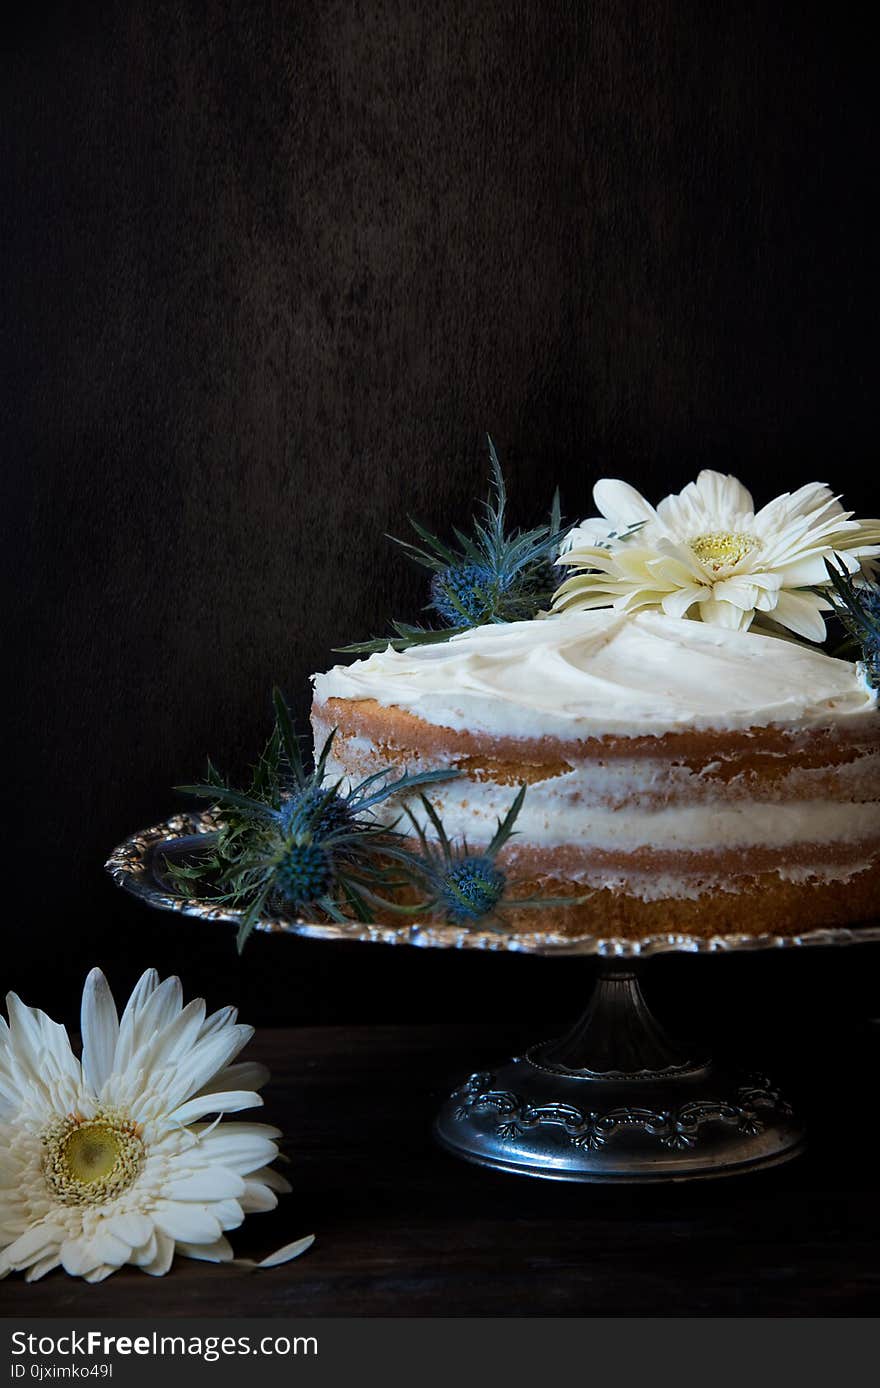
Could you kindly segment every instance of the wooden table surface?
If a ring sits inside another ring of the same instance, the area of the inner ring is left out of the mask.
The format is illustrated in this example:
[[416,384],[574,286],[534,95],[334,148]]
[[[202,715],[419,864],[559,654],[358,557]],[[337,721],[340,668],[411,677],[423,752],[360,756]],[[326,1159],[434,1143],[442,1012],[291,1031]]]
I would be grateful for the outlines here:
[[877,1192],[876,1155],[867,1126],[876,1101],[879,1036],[865,1023],[858,1034],[858,1063],[800,1076],[802,1104],[812,1125],[809,1153],[786,1166],[750,1177],[639,1188],[567,1185],[493,1173],[454,1159],[433,1146],[429,1128],[437,1104],[470,1069],[500,1061],[528,1039],[521,1031],[472,1026],[284,1029],[259,1033],[248,1053],[269,1063],[274,1077],[266,1092],[265,1118],[283,1128],[294,1190],[273,1213],[253,1216],[231,1238],[238,1254],[259,1257],[300,1234],[316,1233],[314,1248],[293,1263],[263,1273],[178,1259],[169,1276],[156,1280],[127,1268],[95,1288],[57,1273],[32,1286],[15,1277],[0,1284],[4,1316],[242,1315],[279,1316],[873,1315],[880,1309],[880,1202]]

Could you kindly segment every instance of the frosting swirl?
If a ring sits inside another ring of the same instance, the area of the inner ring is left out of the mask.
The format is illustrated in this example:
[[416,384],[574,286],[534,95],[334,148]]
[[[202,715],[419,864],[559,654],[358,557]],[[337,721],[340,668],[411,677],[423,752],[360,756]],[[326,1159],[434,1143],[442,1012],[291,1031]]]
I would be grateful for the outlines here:
[[332,698],[373,699],[382,705],[399,707],[437,725],[516,737],[551,735],[570,737],[645,735],[685,729],[732,729],[772,725],[795,727],[825,726],[872,713],[878,700],[854,664],[787,640],[750,631],[729,630],[653,612],[624,617],[608,608],[568,613],[535,620],[478,627],[441,644],[385,651],[313,677],[316,701]]

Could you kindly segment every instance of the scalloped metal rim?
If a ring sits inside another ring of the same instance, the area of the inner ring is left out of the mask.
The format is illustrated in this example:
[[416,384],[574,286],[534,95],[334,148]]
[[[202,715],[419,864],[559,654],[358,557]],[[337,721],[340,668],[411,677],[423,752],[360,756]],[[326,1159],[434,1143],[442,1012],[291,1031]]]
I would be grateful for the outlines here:
[[[850,928],[842,927],[814,930],[798,935],[774,935],[752,936],[740,934],[699,937],[674,932],[637,938],[519,934],[467,929],[429,922],[390,926],[376,924],[293,921],[267,915],[255,926],[260,931],[286,933],[317,939],[356,941],[435,948],[475,949],[541,955],[592,955],[626,958],[642,958],[665,953],[725,953],[801,947],[856,944],[880,940],[880,923]],[[131,835],[115,849],[105,865],[117,885],[154,907],[212,921],[239,924],[242,914],[207,901],[170,894],[157,883],[152,866],[153,855],[163,845],[187,836],[209,833],[213,825],[210,814],[180,814],[162,823]]]

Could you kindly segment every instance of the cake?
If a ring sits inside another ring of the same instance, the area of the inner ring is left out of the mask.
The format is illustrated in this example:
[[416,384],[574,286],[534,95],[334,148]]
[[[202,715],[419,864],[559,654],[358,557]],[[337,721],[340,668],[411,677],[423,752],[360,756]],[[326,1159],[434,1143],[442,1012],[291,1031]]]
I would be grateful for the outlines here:
[[[516,896],[540,895],[566,903],[506,914],[514,931],[634,937],[673,932],[699,935],[800,933],[811,928],[865,922],[880,914],[880,711],[860,666],[784,637],[716,626],[651,610],[627,616],[607,607],[475,627],[444,642],[383,651],[315,676],[312,721],[317,746],[336,728],[328,766],[332,778],[360,779],[383,767],[456,769],[458,777],[427,788],[448,832],[476,848],[488,843],[521,784],[528,786],[515,833],[500,855]],[[388,820],[401,812],[388,801],[379,810]]]

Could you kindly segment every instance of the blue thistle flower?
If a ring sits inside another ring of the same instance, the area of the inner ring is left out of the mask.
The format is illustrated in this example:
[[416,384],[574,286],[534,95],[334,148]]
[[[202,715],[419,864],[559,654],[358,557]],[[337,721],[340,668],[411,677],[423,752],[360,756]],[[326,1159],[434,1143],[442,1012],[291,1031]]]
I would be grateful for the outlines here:
[[457,923],[469,920],[479,920],[495,911],[502,899],[506,886],[506,875],[496,867],[492,858],[485,856],[467,856],[453,862],[446,872],[441,875],[438,882],[439,892],[449,917]]
[[328,893],[333,884],[334,868],[332,856],[328,850],[319,843],[308,839],[301,841],[293,840],[275,871],[275,886],[280,895],[293,907],[302,908],[312,904]]
[[280,821],[285,831],[293,833],[300,832],[310,825],[315,835],[326,835],[341,829],[350,824],[353,816],[352,808],[343,797],[336,793],[328,798],[327,794],[319,785],[292,792],[279,811]]
[[423,826],[407,808],[407,813],[421,845],[424,877],[430,892],[430,900],[421,907],[457,924],[491,919],[502,906],[507,884],[507,876],[494,861],[513,832],[515,822],[524,801],[526,788],[523,784],[503,820],[499,821],[495,835],[485,850],[480,855],[469,852],[466,842],[456,845],[451,844],[438,813],[423,794],[420,799],[437,840],[430,843]]
[[378,821],[368,812],[397,792],[459,775],[456,769],[441,769],[410,775],[386,767],[343,792],[343,780],[327,786],[327,764],[336,730],[330,734],[312,770],[306,772],[288,708],[279,690],[274,692],[275,726],[245,794],[229,787],[210,764],[207,783],[177,788],[214,802],[222,822],[206,857],[178,872],[177,880],[189,895],[198,880],[218,900],[243,911],[237,942],[240,950],[267,904],[282,912],[308,908],[331,920],[373,919],[377,908],[394,908],[385,895],[398,885],[399,874],[417,863],[402,834]]
[[481,625],[491,619],[498,607],[500,597],[510,585],[511,579],[508,575],[496,576],[487,565],[467,563],[458,566],[450,566],[434,574],[430,584],[431,606],[450,627]]
[[406,811],[421,846],[421,873],[428,891],[428,899],[409,909],[413,914],[426,912],[460,927],[480,921],[484,928],[497,928],[505,911],[556,906],[571,907],[583,901],[583,897],[556,898],[533,896],[516,896],[506,900],[509,884],[507,874],[497,864],[497,856],[514,832],[514,826],[525,799],[526,788],[523,784],[503,819],[499,819],[493,839],[481,853],[470,852],[466,842],[452,844],[437,811],[423,794],[419,797],[435,837],[429,841],[425,827],[407,807]]

